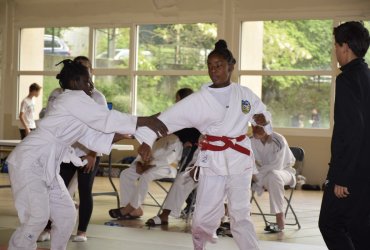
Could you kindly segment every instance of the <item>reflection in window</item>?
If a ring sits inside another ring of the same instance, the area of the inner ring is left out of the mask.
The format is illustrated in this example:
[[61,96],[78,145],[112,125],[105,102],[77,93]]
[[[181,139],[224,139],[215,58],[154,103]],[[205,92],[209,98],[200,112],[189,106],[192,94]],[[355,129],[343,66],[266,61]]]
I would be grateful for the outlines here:
[[137,98],[137,111],[138,115],[152,115],[157,113],[163,111],[175,103],[175,94],[178,89],[187,87],[193,89],[193,91],[199,90],[201,86],[205,83],[210,82],[209,76],[141,76],[138,77]]
[[149,25],[141,25],[138,32],[139,36],[138,67],[139,70],[163,70],[167,69],[174,70],[206,70],[206,62],[208,53],[213,49],[217,34],[217,27],[215,24],[207,23],[198,23],[196,24],[171,24]]

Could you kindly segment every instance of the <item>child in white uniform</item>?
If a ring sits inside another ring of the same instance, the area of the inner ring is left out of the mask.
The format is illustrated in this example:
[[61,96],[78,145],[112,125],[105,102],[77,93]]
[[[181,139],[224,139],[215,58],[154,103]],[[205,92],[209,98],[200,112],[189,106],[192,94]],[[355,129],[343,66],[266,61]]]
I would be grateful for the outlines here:
[[175,178],[177,172],[176,167],[181,158],[183,147],[181,142],[176,135],[171,134],[156,141],[153,147],[153,153],[151,161],[144,165],[140,156],[137,157],[130,167],[122,171],[120,175],[120,186],[121,208],[112,209],[108,212],[113,218],[128,219],[137,218],[143,215],[142,205],[148,192],[149,185],[153,180],[165,178]]
[[[249,138],[245,136],[249,122],[255,123],[262,126],[271,133],[271,128],[269,122],[269,114],[261,101],[250,89],[231,82],[230,79],[236,62],[228,48],[225,41],[221,40],[216,43],[215,49],[208,56],[208,72],[212,82],[203,86],[201,90],[185,98],[160,115],[159,119],[163,121],[171,132],[187,127],[196,127],[205,137],[196,164],[200,169],[196,206],[193,219],[192,228],[194,250],[204,250],[207,241],[214,242],[213,236],[217,229],[224,214],[224,200],[226,195],[228,201],[231,224],[231,230],[239,249],[259,249],[255,230],[250,218],[250,188],[254,162],[251,156],[251,147]],[[138,140],[144,142],[138,151],[145,160],[150,158],[150,147],[156,138],[155,134],[145,129],[139,129],[135,135]]]
[[266,231],[274,232],[278,232],[284,229],[285,224],[284,221],[284,201],[285,203],[284,195],[285,193],[284,186],[287,185],[294,187],[296,183],[295,175],[296,171],[293,167],[295,163],[295,159],[285,138],[281,135],[275,132],[268,136],[262,128],[257,126],[252,126],[253,132],[253,136],[251,139],[251,143],[255,159],[258,172],[256,175],[253,175],[254,185],[251,187],[256,191],[258,195],[261,195],[266,187],[269,193],[270,205],[271,213],[275,214],[277,224],[265,228]]
[[138,126],[149,126],[157,132],[166,134],[166,128],[154,118],[140,118],[114,111],[110,111],[94,102],[90,97],[92,89],[92,84],[88,70],[85,66],[70,60],[63,60],[64,67],[57,76],[61,86],[65,90],[55,101],[48,111],[47,115],[40,121],[36,130],[25,138],[13,151],[7,159],[11,183],[15,204],[21,224],[13,234],[9,242],[9,250],[29,250],[36,249],[36,242],[37,238],[44,228],[49,218],[53,221],[53,226],[51,232],[51,250],[64,250],[75,224],[76,210],[73,202],[59,174],[60,162],[72,162],[77,166],[82,166],[86,163],[75,155],[71,145],[77,141],[93,151],[107,154],[111,151],[111,143],[122,138],[120,134],[133,133]]

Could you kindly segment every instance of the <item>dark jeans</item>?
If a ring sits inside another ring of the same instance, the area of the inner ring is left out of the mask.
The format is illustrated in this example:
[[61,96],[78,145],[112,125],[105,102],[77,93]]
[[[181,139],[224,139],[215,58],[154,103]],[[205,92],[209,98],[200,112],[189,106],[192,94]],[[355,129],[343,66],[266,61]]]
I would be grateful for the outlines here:
[[[61,163],[60,174],[63,179],[67,188],[77,170],[78,185],[78,189],[80,202],[79,207],[79,218],[78,231],[86,232],[91,216],[93,210],[93,206],[92,189],[95,176],[98,170],[100,161],[100,157],[97,157],[95,166],[93,170],[89,173],[84,173],[84,168],[77,167],[70,163]],[[46,228],[51,230],[51,225],[50,220]]]
[[[26,136],[26,130],[24,129],[19,129],[21,138],[22,141]],[[32,131],[36,129],[30,129]]]
[[319,220],[319,225],[320,231],[329,250],[369,250],[370,224],[370,182],[362,180],[353,180],[353,183],[348,186],[350,195],[346,198],[338,199],[334,193],[334,183],[330,183],[325,186]]

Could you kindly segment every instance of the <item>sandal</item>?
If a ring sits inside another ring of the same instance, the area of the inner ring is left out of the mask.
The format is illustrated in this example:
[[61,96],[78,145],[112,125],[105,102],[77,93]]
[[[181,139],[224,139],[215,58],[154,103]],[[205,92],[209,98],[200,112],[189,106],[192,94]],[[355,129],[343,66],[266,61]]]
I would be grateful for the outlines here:
[[154,217],[146,221],[148,222],[144,223],[148,226],[166,225],[168,225],[168,221],[162,221],[160,217],[158,216],[154,216]]
[[126,215],[122,215],[116,219],[120,220],[134,220],[140,218],[140,216],[135,216],[128,214],[124,214]]
[[115,208],[117,209],[111,209],[109,210],[109,214],[112,218],[116,218],[117,219],[124,216],[125,215],[121,213],[121,209],[119,208]]
[[278,233],[283,231],[283,230],[279,228],[277,224],[273,223],[269,224],[269,225],[265,227],[264,231],[266,231],[272,233]]

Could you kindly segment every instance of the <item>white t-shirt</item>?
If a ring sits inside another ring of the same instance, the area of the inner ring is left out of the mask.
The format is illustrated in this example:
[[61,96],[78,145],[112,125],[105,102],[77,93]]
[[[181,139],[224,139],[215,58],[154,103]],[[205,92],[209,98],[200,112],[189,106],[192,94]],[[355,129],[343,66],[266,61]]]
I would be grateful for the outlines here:
[[[22,100],[21,105],[20,112],[22,112],[25,114],[23,115],[26,126],[30,129],[35,129],[36,127],[35,121],[34,118],[34,108],[35,104],[34,103],[33,98],[32,98],[27,97]],[[24,125],[21,122],[19,128],[21,129],[25,129]]]
[[221,88],[214,88],[208,87],[209,92],[215,97],[220,104],[226,108],[228,108],[230,100],[231,90],[231,85]]

